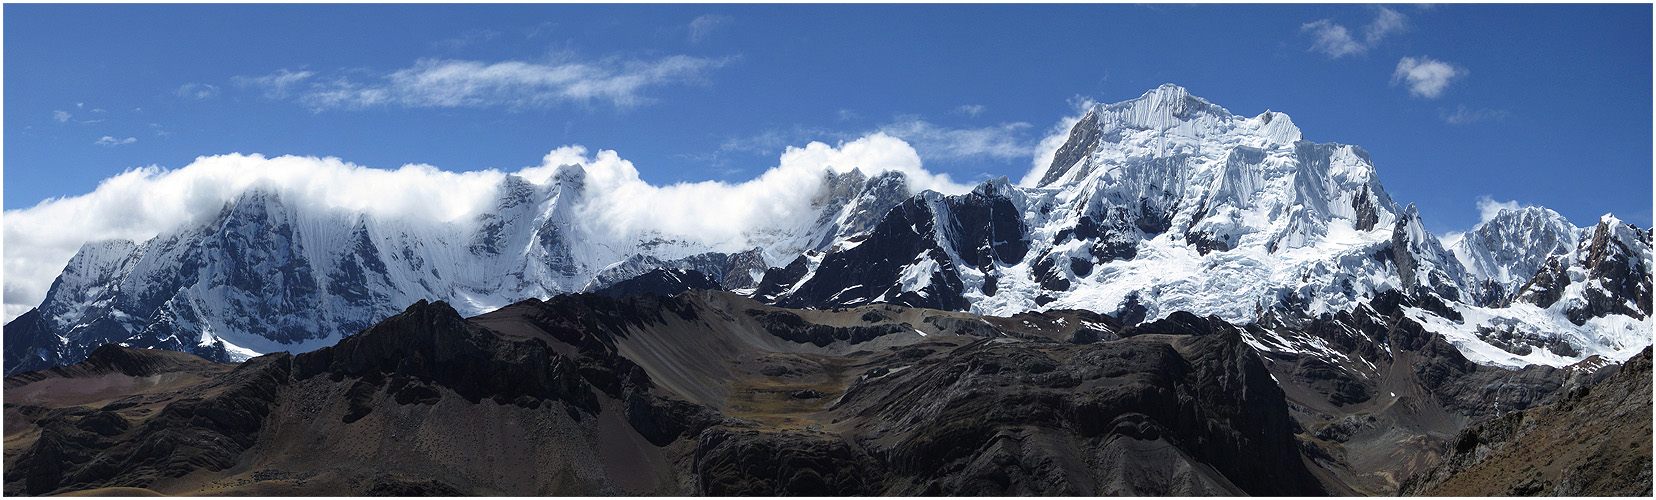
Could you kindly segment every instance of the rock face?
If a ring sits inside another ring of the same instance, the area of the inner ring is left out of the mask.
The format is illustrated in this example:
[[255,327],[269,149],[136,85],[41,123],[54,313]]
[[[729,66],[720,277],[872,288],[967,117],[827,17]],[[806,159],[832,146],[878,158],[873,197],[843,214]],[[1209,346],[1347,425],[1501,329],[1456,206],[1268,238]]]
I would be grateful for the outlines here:
[[1470,496],[1543,495],[1566,496],[1591,495],[1649,497],[1652,492],[1651,350],[1647,349],[1600,382],[1574,389],[1559,401],[1546,406],[1508,413],[1460,431],[1449,445],[1443,463],[1410,479],[1403,489],[1404,494]]
[[659,268],[610,285],[595,292],[600,295],[617,298],[648,293],[660,296],[672,296],[688,290],[717,290],[722,289],[719,283],[700,272],[693,270]]

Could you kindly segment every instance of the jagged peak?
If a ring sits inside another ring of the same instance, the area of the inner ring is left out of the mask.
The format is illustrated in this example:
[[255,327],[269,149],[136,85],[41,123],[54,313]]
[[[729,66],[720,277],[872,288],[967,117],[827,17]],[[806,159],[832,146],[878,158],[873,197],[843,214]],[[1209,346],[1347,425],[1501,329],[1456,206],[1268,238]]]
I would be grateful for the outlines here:
[[571,164],[559,165],[548,179],[562,187],[579,190],[584,188],[587,175],[586,170],[581,164]]
[[1012,191],[1013,186],[1007,176],[1002,176],[986,180],[978,185],[973,189],[972,193],[984,196],[994,197],[1001,196]]
[[1184,87],[1168,83],[1146,92],[1138,98],[1115,103],[1096,105],[1090,113],[1094,115],[1101,121],[1137,129],[1165,129],[1206,116],[1221,119],[1229,119],[1235,117],[1223,107],[1215,105],[1203,98],[1191,95]]

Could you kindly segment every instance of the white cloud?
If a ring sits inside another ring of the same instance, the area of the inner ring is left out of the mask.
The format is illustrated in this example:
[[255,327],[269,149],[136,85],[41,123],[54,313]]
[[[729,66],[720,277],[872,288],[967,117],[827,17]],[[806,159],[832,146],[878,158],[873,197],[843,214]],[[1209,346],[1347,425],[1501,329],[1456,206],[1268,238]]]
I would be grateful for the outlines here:
[[1311,51],[1320,52],[1335,59],[1351,55],[1363,54],[1383,41],[1386,37],[1404,30],[1407,23],[1407,16],[1387,7],[1378,7],[1375,12],[1375,18],[1363,28],[1363,41],[1358,41],[1349,29],[1328,19],[1323,19],[1303,24],[1300,31],[1312,33],[1313,41]]
[[257,77],[236,76],[231,79],[239,86],[261,88],[264,92],[264,97],[271,99],[286,99],[294,89],[315,74],[309,71],[292,72],[284,68],[268,75]]
[[689,34],[689,40],[693,43],[699,43],[712,33],[718,27],[729,22],[730,18],[718,15],[709,14],[700,16],[691,21],[688,26]]
[[1391,81],[1392,86],[1405,82],[1411,93],[1416,96],[1430,99],[1439,97],[1448,86],[1451,80],[1466,75],[1467,71],[1451,64],[1424,56],[1418,58],[1404,57],[1399,61]]
[[1302,25],[1302,31],[1311,31],[1314,39],[1311,50],[1324,53],[1332,58],[1338,58],[1354,54],[1365,52],[1367,48],[1354,40],[1346,27],[1334,23],[1327,18]]
[[1365,41],[1368,47],[1374,46],[1390,34],[1400,32],[1405,28],[1406,16],[1386,7],[1379,7],[1374,20],[1365,27]]
[[1467,124],[1488,119],[1501,120],[1510,115],[1509,111],[1494,109],[1469,109],[1464,104],[1458,106],[1455,112],[1451,113],[1444,110],[1439,110],[1440,117],[1447,123],[1458,125]]
[[955,109],[956,113],[972,117],[976,117],[984,111],[985,111],[986,107],[982,105],[962,105]]
[[1503,202],[1498,202],[1488,195],[1482,195],[1477,198],[1476,202],[1476,206],[1480,214],[1480,222],[1487,222],[1499,215],[1502,211],[1511,210],[1516,210],[1529,206],[1521,204],[1515,200]]
[[[47,289],[69,259],[87,242],[120,239],[143,242],[167,230],[208,221],[226,204],[254,185],[274,190],[291,203],[323,210],[339,209],[417,224],[471,224],[475,216],[493,203],[496,189],[506,174],[495,170],[455,173],[427,165],[407,165],[395,170],[367,168],[331,158],[231,154],[198,158],[189,165],[172,170],[152,166],[130,170],[101,182],[93,192],[80,196],[45,200],[32,207],[4,212],[5,309],[8,320],[44,299]],[[878,133],[833,146],[817,141],[781,152],[778,164],[752,180],[740,183],[706,182],[654,186],[640,179],[637,168],[610,150],[591,155],[581,146],[565,146],[546,154],[540,164],[515,173],[542,184],[562,165],[575,164],[585,167],[589,195],[577,210],[594,223],[592,227],[627,234],[653,230],[696,239],[734,251],[746,249],[745,230],[799,223],[800,218],[811,216],[809,205],[827,169],[845,173],[855,168],[869,175],[892,170],[906,173],[914,190],[930,189],[952,194],[965,193],[971,188],[925,170],[915,149],[897,138]]]
[[752,229],[794,227],[811,221],[802,219],[814,216],[808,203],[820,186],[825,170],[845,173],[855,168],[870,176],[883,171],[901,171],[908,176],[910,187],[917,191],[929,189],[952,194],[966,193],[971,187],[955,183],[945,174],[933,174],[925,170],[915,149],[898,139],[878,133],[835,146],[815,141],[802,148],[789,146],[781,155],[779,165],[748,181],[740,183],[713,181],[654,186],[639,179],[637,168],[611,151],[601,151],[591,158],[583,147],[565,147],[548,154],[541,166],[520,173],[533,181],[551,175],[559,164],[581,164],[587,171],[588,193],[603,193],[582,206],[579,212],[587,219],[619,236],[652,230],[709,243],[733,251],[751,247],[745,237]]
[[62,123],[66,123],[71,119],[72,115],[67,112],[59,110],[55,110],[53,113],[53,120]]
[[238,77],[238,82],[267,89],[266,96],[281,99],[294,92],[296,101],[318,111],[329,109],[357,109],[385,105],[397,105],[413,108],[491,107],[542,108],[561,103],[604,101],[619,107],[630,107],[650,102],[642,93],[648,88],[674,84],[692,84],[704,82],[707,71],[724,66],[730,59],[710,59],[676,55],[653,60],[606,60],[591,62],[565,62],[545,64],[516,61],[493,62],[435,59],[421,59],[412,66],[383,75],[377,81],[359,82],[344,76],[318,79],[300,91],[296,86],[314,75],[309,72],[292,73],[284,69],[274,74],[256,78]]
[[1002,124],[995,126],[971,129],[959,129],[939,126],[923,120],[916,116],[899,116],[897,121],[880,127],[880,132],[901,138],[913,144],[924,158],[950,160],[978,156],[986,156],[999,159],[1019,158],[1032,154],[1033,148],[1020,137],[1022,131],[1030,128],[1030,124],[1021,122]]
[[121,140],[111,136],[104,136],[94,142],[95,144],[110,147],[135,143],[138,140],[134,137],[128,137]]
[[196,99],[201,100],[210,99],[216,97],[220,94],[220,90],[216,85],[206,84],[189,83],[180,87],[176,92],[179,97]]

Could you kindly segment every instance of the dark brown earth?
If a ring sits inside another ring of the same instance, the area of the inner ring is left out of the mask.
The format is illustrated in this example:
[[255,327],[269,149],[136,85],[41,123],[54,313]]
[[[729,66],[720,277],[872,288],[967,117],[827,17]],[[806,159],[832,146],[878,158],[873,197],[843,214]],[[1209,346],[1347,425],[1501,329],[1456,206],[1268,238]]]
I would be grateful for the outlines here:
[[1462,430],[1452,443],[1443,463],[1411,479],[1403,489],[1404,493],[1443,496],[1652,496],[1652,405],[1651,348],[1625,363],[1616,373],[1600,383],[1575,390],[1556,403],[1532,409],[1512,412]]
[[[1332,364],[1276,352],[1262,355],[1243,341],[1269,333],[1264,325],[1241,328],[1183,313],[1136,327],[1087,311],[1053,311],[998,318],[885,305],[825,310],[781,310],[723,291],[690,291],[674,297],[573,295],[519,303],[466,320],[444,304],[423,302],[330,348],[300,355],[270,354],[239,364],[217,364],[176,353],[106,346],[80,364],[5,379],[5,494],[128,493],[235,495],[1228,495],[1391,494],[1410,477],[1432,469],[1464,426],[1551,401],[1574,389],[1562,404],[1610,391],[1597,378],[1550,370],[1495,371],[1466,362],[1452,347],[1394,313],[1365,309],[1340,317],[1272,325],[1281,340],[1313,335],[1354,357]],[[1625,452],[1649,462],[1649,439]],[[1501,415],[1486,410],[1495,396],[1512,409]],[[1582,494],[1602,491],[1576,480]]]

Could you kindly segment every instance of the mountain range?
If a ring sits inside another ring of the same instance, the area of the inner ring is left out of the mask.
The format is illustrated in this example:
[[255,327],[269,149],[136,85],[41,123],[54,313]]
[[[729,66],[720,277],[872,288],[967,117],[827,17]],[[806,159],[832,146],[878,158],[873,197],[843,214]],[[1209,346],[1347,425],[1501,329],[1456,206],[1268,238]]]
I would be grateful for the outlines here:
[[961,195],[912,191],[902,172],[825,171],[809,197],[810,214],[745,229],[739,242],[707,242],[695,235],[649,230],[617,234],[582,208],[591,195],[583,165],[564,165],[540,180],[508,175],[498,184],[492,208],[468,220],[434,224],[296,204],[276,188],[256,185],[226,204],[217,216],[143,240],[86,243],[52,285],[41,305],[4,326],[6,374],[76,362],[104,343],[182,351],[225,363],[277,351],[304,352],[332,344],[420,300],[442,300],[471,317],[519,300],[596,290],[655,269],[694,269],[725,288],[781,307],[818,308],[885,303],[998,316],[1058,308],[1093,310],[1132,322],[1159,319],[1180,310],[1244,325],[1267,319],[1297,323],[1353,309],[1391,290],[1423,303],[1409,312],[1477,362],[1516,368],[1531,364],[1564,367],[1595,355],[1620,361],[1650,344],[1650,233],[1607,215],[1592,226],[1576,227],[1555,212],[1537,207],[1503,211],[1448,246],[1424,228],[1418,211],[1389,197],[1367,152],[1355,146],[1306,142],[1290,118],[1279,111],[1241,117],[1169,83],[1128,101],[1093,106],[1077,121],[1049,164],[1030,173],[1025,186],[994,178]]
[[797,200],[807,211],[748,226],[731,242],[656,229],[619,230],[593,214],[591,171],[579,163],[548,169],[545,178],[505,175],[487,211],[439,224],[308,205],[273,186],[253,186],[210,217],[141,241],[90,242],[69,262],[41,305],[5,325],[5,493],[276,495],[1193,495],[1595,494],[1650,495],[1651,233],[1608,215],[1583,228],[1540,206],[1506,210],[1448,242],[1425,230],[1419,210],[1393,201],[1361,147],[1308,142],[1285,113],[1237,116],[1172,84],[1129,101],[1092,106],[1075,122],[1061,146],[1020,185],[994,178],[958,195],[919,189],[902,172],[829,169]]

